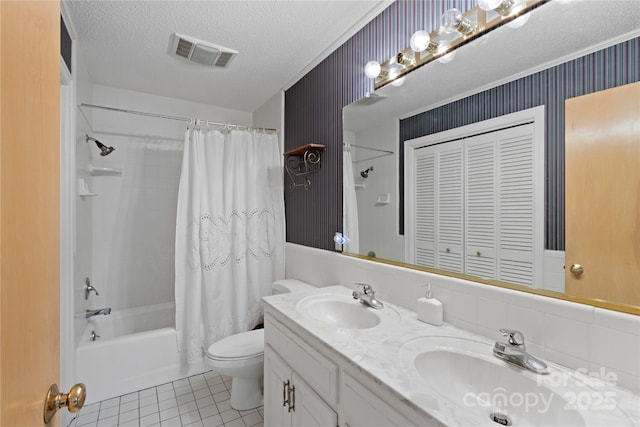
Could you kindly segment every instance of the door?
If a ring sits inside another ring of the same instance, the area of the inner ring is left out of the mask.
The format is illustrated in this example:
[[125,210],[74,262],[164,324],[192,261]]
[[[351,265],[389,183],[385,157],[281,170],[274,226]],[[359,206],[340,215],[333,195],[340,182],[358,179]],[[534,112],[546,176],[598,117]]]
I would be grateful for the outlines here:
[[318,427],[333,427],[338,425],[337,420],[337,415],[329,405],[298,375],[294,372],[292,376],[295,388],[293,395],[295,399],[293,403],[294,407],[292,414],[292,426]]
[[[640,83],[631,84],[566,100],[565,134],[566,172],[565,194],[566,212],[566,292],[572,295],[581,296],[640,306]],[[571,266],[580,264],[582,273],[576,268],[571,273]]]
[[[0,78],[1,84],[0,107],[0,380],[0,426],[43,426],[43,408],[45,395],[50,384],[59,382],[59,128],[59,55],[60,17],[59,2],[0,1]],[[57,425],[59,417],[55,416],[51,425]]]

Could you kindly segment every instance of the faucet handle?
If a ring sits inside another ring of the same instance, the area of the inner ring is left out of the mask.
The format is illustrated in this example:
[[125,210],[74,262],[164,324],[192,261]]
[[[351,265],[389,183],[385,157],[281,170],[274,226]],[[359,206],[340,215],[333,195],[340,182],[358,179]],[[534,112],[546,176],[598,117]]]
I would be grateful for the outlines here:
[[89,277],[87,277],[86,276],[84,288],[83,286],[85,300],[88,300],[90,292],[94,291],[97,297],[99,294],[96,288],[93,286],[91,284]]
[[522,333],[516,330],[508,329],[500,329],[499,331],[503,336],[508,337],[508,343],[513,346],[524,346],[525,342],[524,337]]
[[369,284],[363,283],[356,283],[355,286],[358,287],[362,287],[362,290],[364,294],[369,295],[374,293],[373,289]]

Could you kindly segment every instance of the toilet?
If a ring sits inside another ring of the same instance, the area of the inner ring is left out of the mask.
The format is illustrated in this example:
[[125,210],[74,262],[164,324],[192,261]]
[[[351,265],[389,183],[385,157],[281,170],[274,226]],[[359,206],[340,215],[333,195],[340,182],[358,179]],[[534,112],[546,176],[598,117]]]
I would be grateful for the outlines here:
[[[207,349],[206,354],[208,365],[219,374],[232,377],[231,394],[230,404],[233,409],[240,410],[246,410],[258,407],[263,404],[263,393],[262,389],[264,364],[264,329],[258,329],[232,335],[214,343]],[[272,295],[286,293],[303,292],[318,289],[314,286],[296,279],[288,279],[272,282]]]

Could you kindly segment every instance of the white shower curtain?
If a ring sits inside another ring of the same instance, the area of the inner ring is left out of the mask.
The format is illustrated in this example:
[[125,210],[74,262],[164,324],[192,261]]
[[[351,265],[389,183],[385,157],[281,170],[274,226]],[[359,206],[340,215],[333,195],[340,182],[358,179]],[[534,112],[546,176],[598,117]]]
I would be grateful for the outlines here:
[[216,131],[204,132],[198,129],[187,129],[186,133],[178,200],[176,227],[176,280],[175,287],[178,345],[189,362],[199,359],[203,348],[224,337],[250,329],[262,321],[263,314],[260,298],[270,294],[271,282],[284,277],[284,197],[282,164],[277,135],[235,130],[227,133]]
[[349,238],[350,242],[345,246],[345,251],[356,254],[359,253],[359,232],[357,203],[355,185],[352,156],[350,147],[344,147],[343,152],[343,234]]

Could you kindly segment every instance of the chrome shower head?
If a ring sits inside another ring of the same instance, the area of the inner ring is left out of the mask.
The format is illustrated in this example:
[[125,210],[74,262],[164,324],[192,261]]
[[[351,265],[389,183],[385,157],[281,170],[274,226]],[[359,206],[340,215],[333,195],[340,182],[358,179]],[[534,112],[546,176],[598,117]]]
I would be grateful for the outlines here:
[[375,167],[371,166],[370,167],[360,172],[360,174],[364,179],[368,178],[369,172],[374,170],[374,168]]
[[93,141],[101,151],[100,156],[105,156],[109,154],[115,150],[115,148],[111,146],[107,146],[103,144],[99,141],[94,138],[90,137],[86,134],[86,142]]

